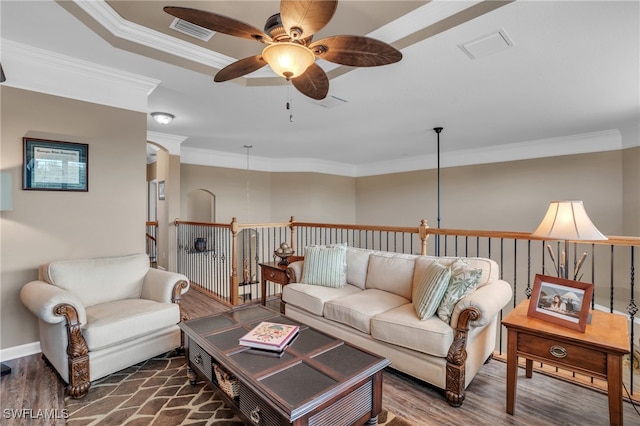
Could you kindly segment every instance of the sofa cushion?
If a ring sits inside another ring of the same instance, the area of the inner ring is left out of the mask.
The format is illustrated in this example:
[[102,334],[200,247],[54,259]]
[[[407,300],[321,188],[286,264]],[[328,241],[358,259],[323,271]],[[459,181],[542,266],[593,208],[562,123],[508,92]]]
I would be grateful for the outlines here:
[[451,275],[450,268],[443,266],[437,262],[431,262],[424,271],[422,276],[413,289],[412,296],[412,302],[418,317],[422,320],[429,318],[435,314],[447,289]]
[[402,297],[410,300],[412,293],[412,283],[414,271],[414,259],[401,256],[388,256],[372,253],[369,258],[369,262],[368,267],[365,287],[368,289],[379,289]]
[[[477,289],[491,282],[499,280],[499,274],[500,274],[498,265],[494,260],[486,258],[470,257],[464,257],[464,259],[472,268],[481,269],[482,271],[482,276],[478,284]],[[425,268],[429,263],[436,261],[445,266],[449,266],[461,257],[443,256],[438,257],[434,256],[419,256],[416,260],[416,274],[421,274],[421,269]]]
[[454,332],[453,328],[441,320],[436,315],[424,320],[419,320],[411,303],[376,315],[371,320],[371,336],[375,339],[438,357],[446,357],[454,337]]
[[347,296],[361,291],[358,287],[348,284],[341,288],[333,288],[300,283],[292,283],[283,287],[282,294],[282,299],[285,303],[289,303],[305,310],[319,316],[322,316],[325,302],[341,297]]
[[437,310],[437,314],[440,319],[449,324],[453,310],[458,301],[475,290],[482,275],[482,269],[473,268],[462,259],[458,259],[450,266],[451,272],[451,277],[445,293]]
[[350,247],[347,247],[346,253],[347,269],[347,282],[360,288],[365,289],[369,259],[371,254],[371,250],[362,249]]
[[397,307],[406,304],[410,304],[409,300],[400,296],[377,289],[367,289],[345,297],[334,299],[325,303],[323,314],[325,318],[348,325],[364,333],[370,334],[370,321],[373,316],[377,314]]
[[310,246],[305,248],[305,258],[302,281],[304,283],[335,288],[342,287],[347,283],[346,272],[346,244],[326,246]]
[[145,253],[124,256],[74,260],[54,261],[40,267],[40,273],[43,280],[73,293],[80,299],[85,307],[117,300],[131,298],[140,298],[144,280],[149,268],[149,258]]
[[91,352],[131,339],[149,334],[157,330],[179,323],[180,319],[179,305],[172,303],[161,303],[144,299],[126,299],[94,305],[86,309],[87,323],[82,329],[82,333]]

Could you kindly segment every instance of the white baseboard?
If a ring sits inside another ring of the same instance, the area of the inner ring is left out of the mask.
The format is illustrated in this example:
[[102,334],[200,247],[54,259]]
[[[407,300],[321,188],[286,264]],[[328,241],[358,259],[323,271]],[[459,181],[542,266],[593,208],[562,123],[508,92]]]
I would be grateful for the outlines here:
[[13,347],[2,349],[0,349],[0,360],[2,362],[35,354],[41,352],[40,341],[35,342]]

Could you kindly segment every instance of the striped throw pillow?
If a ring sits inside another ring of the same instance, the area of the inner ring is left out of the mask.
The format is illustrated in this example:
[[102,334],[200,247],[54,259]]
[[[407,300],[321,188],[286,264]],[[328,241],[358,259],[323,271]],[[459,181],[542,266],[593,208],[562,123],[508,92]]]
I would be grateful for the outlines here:
[[451,275],[451,270],[437,262],[433,262],[427,267],[423,276],[416,287],[412,290],[412,303],[417,314],[421,320],[425,320],[431,317],[435,314],[442,299],[447,289]]
[[305,249],[305,256],[302,283],[337,288],[343,287],[346,283],[346,242],[345,244],[326,246],[310,246]]

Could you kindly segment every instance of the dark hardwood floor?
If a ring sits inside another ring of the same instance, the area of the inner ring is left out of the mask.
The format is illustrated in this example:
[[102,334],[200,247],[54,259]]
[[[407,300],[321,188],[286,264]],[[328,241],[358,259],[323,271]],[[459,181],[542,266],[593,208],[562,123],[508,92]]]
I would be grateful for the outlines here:
[[[515,415],[511,416],[505,412],[506,367],[504,363],[494,360],[484,366],[467,389],[465,402],[460,408],[452,408],[447,404],[441,391],[391,370],[384,372],[383,407],[416,425],[609,425],[607,395],[540,374],[534,374],[533,379],[526,379],[522,368],[519,372]],[[35,417],[40,409],[64,417],[63,385],[38,354],[5,362],[13,369],[12,374],[1,377],[0,400],[0,425],[64,425],[64,418],[46,420],[42,416],[34,420],[19,420],[12,417],[12,412],[26,410]],[[192,289],[183,298],[183,306],[192,318],[215,314],[228,308]],[[624,402],[624,420],[626,425],[640,425],[640,415],[630,403]],[[277,310],[279,306],[279,301],[271,301],[268,305]]]

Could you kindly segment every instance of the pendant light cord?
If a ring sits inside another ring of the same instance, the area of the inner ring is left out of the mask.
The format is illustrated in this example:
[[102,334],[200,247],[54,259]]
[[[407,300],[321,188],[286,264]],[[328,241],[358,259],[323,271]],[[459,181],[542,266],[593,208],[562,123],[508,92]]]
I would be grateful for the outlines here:
[[249,155],[250,149],[254,146],[250,145],[243,145],[246,150],[246,170],[245,174],[246,188],[246,222],[248,223],[250,222],[249,218],[250,208],[250,196],[249,183],[250,157],[250,153]]

